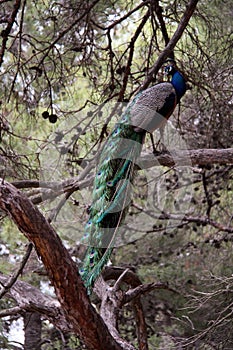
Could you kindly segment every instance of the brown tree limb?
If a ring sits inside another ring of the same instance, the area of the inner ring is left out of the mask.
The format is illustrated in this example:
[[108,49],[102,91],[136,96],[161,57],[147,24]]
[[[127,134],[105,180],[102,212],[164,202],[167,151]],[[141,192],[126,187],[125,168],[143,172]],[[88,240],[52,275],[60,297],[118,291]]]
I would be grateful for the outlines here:
[[[140,294],[134,299],[132,301],[132,305],[134,312],[136,324],[137,337],[139,350],[148,350],[148,346],[147,327],[144,314]],[[105,280],[109,280],[113,279],[119,281],[119,279],[130,286],[135,288],[143,283],[141,281],[138,277],[133,271],[129,269],[125,270],[120,267],[112,266],[110,267],[106,266],[103,272],[103,277]],[[123,304],[122,300],[124,299],[124,294],[121,294],[121,308]]]
[[188,23],[196,8],[198,1],[199,0],[190,0],[189,4],[187,5],[186,10],[182,17],[178,26],[174,34],[169,42],[159,56],[156,62],[151,69],[148,74],[144,82],[141,86],[139,90],[140,91],[141,91],[147,88],[152,80],[154,75],[156,75],[166,59],[167,58],[171,55],[177,43],[181,37]]
[[[37,311],[41,314],[53,324],[58,328],[65,332],[69,332],[73,331],[72,327],[67,321],[64,313],[61,307],[59,302],[55,299],[49,296],[45,295],[37,288],[31,285],[26,282],[18,280],[11,288],[7,293],[8,296],[15,300],[17,306],[11,308],[6,310],[1,310],[0,314],[0,318],[10,315],[14,315],[24,313],[27,311],[29,312],[33,312]],[[5,285],[9,277],[4,275],[0,273],[0,283]]]
[[[233,148],[228,148],[226,149],[211,149],[183,150],[173,151],[172,154],[168,152],[156,155],[150,154],[144,155],[139,158],[137,163],[140,164],[141,168],[144,169],[150,168],[156,166],[163,166],[172,167],[177,164],[178,165],[194,165],[233,164]],[[93,175],[89,178],[81,181],[79,181],[79,177],[75,177],[61,182],[56,182],[33,180],[21,180],[12,182],[12,185],[19,189],[34,188],[43,188],[52,189],[54,193],[57,192],[57,194],[65,193],[71,190],[79,190],[80,188],[84,188],[91,184],[93,180]]]
[[2,45],[0,51],[0,68],[2,64],[6,48],[7,40],[8,42],[9,35],[11,31],[16,18],[20,8],[21,2],[21,0],[16,0],[14,4],[12,12],[8,20],[8,23],[6,27],[1,33],[2,41]]
[[150,168],[154,166],[163,165],[163,166],[172,167],[176,165],[182,166],[189,165],[204,165],[223,164],[221,165],[228,164],[233,164],[233,148],[226,149],[207,149],[189,150],[185,150],[173,151],[171,155],[171,153],[162,153],[155,157],[153,154],[146,155],[139,158],[139,164],[143,169]]
[[141,296],[139,296],[133,300],[132,303],[133,308],[135,316],[135,320],[136,324],[137,335],[139,350],[147,350],[149,349],[148,345],[147,326],[145,320],[145,318],[142,304],[141,300]]
[[120,350],[127,348],[121,344],[117,343],[110,333],[107,327],[100,316],[95,310],[91,304],[82,281],[80,277],[75,263],[53,228],[39,211],[26,196],[10,184],[1,180],[0,183],[0,209],[7,213],[15,223],[21,232],[34,244],[38,254],[41,258],[46,269],[49,277],[55,289],[56,294],[66,317],[67,322],[73,327],[73,331],[83,340],[88,349],[98,350],[105,349]]

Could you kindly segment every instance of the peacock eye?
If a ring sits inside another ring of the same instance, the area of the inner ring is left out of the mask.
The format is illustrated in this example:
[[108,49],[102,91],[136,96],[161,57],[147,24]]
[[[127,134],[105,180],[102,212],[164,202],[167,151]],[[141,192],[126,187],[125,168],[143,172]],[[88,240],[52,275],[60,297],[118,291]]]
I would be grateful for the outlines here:
[[164,72],[167,76],[168,75],[172,74],[173,68],[173,66],[169,65],[170,66],[166,66],[164,70]]

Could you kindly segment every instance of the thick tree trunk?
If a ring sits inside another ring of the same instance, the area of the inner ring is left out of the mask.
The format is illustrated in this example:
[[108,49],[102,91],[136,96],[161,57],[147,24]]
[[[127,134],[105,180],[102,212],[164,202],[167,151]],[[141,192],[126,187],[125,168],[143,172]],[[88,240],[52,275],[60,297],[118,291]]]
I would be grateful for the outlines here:
[[95,310],[90,302],[76,266],[69,253],[52,227],[45,218],[26,196],[10,184],[0,178],[0,209],[8,214],[28,239],[33,242],[37,251],[43,262],[64,312],[73,332],[77,334],[85,343],[89,349],[97,350],[108,349],[115,350],[130,349],[134,349],[129,343],[127,348],[124,343],[119,344],[112,336],[99,314]]

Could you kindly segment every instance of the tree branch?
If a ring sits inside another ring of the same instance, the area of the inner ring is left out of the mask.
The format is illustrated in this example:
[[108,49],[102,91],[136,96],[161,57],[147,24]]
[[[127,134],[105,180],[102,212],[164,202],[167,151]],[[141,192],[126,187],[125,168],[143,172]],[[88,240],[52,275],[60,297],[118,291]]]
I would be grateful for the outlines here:
[[154,166],[158,166],[162,165],[164,166],[171,167],[177,165],[181,166],[190,165],[204,165],[223,164],[221,165],[228,164],[233,164],[233,148],[229,148],[227,149],[209,149],[189,150],[185,150],[173,151],[171,155],[171,153],[162,153],[157,156],[151,154],[140,157],[138,162],[143,169],[150,168]]
[[14,4],[13,10],[9,19],[8,18],[8,23],[6,28],[1,32],[2,41],[2,45],[0,51],[0,67],[2,65],[7,43],[9,35],[11,31],[16,18],[21,4],[21,0],[16,0]]
[[126,65],[124,74],[122,87],[119,93],[118,102],[123,101],[124,95],[127,85],[133,59],[133,55],[134,51],[135,43],[141,33],[142,30],[147,21],[150,16],[150,10],[148,10],[144,16],[141,22],[137,28],[135,32],[133,37],[131,39],[129,46],[129,53],[127,63]]
[[[140,294],[134,299],[132,301],[132,306],[134,311],[136,324],[138,343],[139,350],[148,350],[147,328]],[[103,272],[103,278],[106,280],[110,280],[112,279],[117,280],[122,279],[124,283],[126,283],[131,286],[135,288],[142,284],[141,280],[138,277],[132,270],[128,269],[126,271],[120,267],[112,266],[110,267],[106,266]],[[121,296],[121,304],[123,304],[122,301],[124,298],[124,293]]]
[[117,328],[117,323],[120,307],[121,309],[121,302],[123,293],[119,290],[120,289],[116,290],[105,283],[101,275],[95,283],[95,291],[100,298],[101,299],[100,314],[103,319],[108,326],[109,330],[112,335],[124,349],[129,350],[135,350],[134,346],[130,344],[123,339],[121,337]]
[[2,289],[0,292],[0,299],[6,294],[17,280],[19,276],[22,272],[29,258],[33,247],[32,243],[31,242],[28,246],[27,251],[18,269],[13,274],[6,283],[7,284],[2,284]]
[[[162,8],[159,4],[159,2],[160,1],[156,0],[154,4],[154,8],[158,19],[165,44],[166,45],[168,45],[170,40],[167,30],[164,18],[162,12],[163,14],[163,10]],[[169,58],[173,58],[175,57],[171,57]]]
[[168,58],[170,54],[172,54],[174,48],[181,37],[188,23],[196,8],[196,6],[198,2],[198,0],[190,0],[189,4],[187,5],[186,10],[174,34],[169,42],[159,56],[156,62],[149,72],[144,82],[141,86],[139,90],[140,91],[141,91],[147,88],[152,80],[154,75],[156,75],[166,59],[167,58]]
[[166,284],[162,283],[151,283],[147,284],[142,284],[137,287],[133,289],[128,290],[124,295],[123,303],[125,304],[131,301],[141,295],[149,292],[153,290],[158,289],[168,290],[175,293],[179,293],[178,292],[171,288]]
[[23,313],[24,312],[22,308],[18,306],[14,307],[8,309],[0,310],[0,318],[8,316],[11,316]]
[[[53,324],[58,328],[65,332],[72,331],[72,328],[67,321],[64,312],[61,307],[59,302],[55,299],[49,296],[45,296],[40,290],[33,286],[23,281],[18,280],[11,288],[7,293],[11,298],[15,300],[18,306],[12,308],[7,310],[2,310],[0,313],[0,317],[4,317],[9,315],[13,315],[26,312],[26,311],[33,312],[37,311],[41,314]],[[0,284],[6,284],[9,278],[6,276],[0,273]]]
[[127,349],[116,342],[109,332],[108,329],[100,316],[95,310],[91,304],[80,276],[79,277],[77,268],[68,251],[64,246],[53,228],[39,211],[26,196],[9,183],[0,180],[0,209],[7,213],[12,219],[18,227],[20,231],[22,231],[29,241],[33,242],[38,254],[41,258],[51,281],[54,286],[57,297],[65,313],[67,322],[71,324],[74,332],[81,337],[89,349],[100,350],[104,348],[114,350]]
[[[148,210],[144,210],[144,208],[134,203],[132,205],[136,208],[145,213],[149,216],[156,219],[163,220],[173,220],[181,222],[184,224],[189,223],[197,223],[204,226],[209,225],[215,228],[219,231],[230,233],[233,233],[233,227],[229,225],[225,225],[218,222],[209,218],[208,216],[193,216],[186,214],[185,215],[181,214],[176,214],[168,213],[164,211],[158,214],[156,214],[153,212]],[[150,231],[147,231],[147,233],[152,232],[154,232],[154,230]]]
[[[158,155],[148,154],[140,157],[137,163],[140,164],[141,168],[144,169],[150,168],[156,166],[163,166],[172,167],[177,164],[182,165],[194,165],[233,164],[233,148],[226,149],[207,149],[187,150],[183,150],[173,151],[172,154],[168,152],[159,154]],[[54,196],[64,193],[69,192],[70,190],[74,191],[89,186],[93,180],[94,176],[90,176],[90,177],[84,180],[80,181],[78,177],[71,178],[67,180],[60,182],[56,182],[33,180],[25,180],[15,181],[11,183],[18,189],[32,188],[43,188],[52,189]]]

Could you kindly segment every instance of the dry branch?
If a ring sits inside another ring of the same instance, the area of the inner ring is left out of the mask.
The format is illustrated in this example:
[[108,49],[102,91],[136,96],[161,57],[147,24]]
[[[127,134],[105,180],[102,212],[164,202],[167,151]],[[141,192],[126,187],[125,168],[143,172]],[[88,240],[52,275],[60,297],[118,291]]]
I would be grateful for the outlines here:
[[10,290],[13,285],[17,280],[17,279],[22,272],[30,256],[33,246],[31,243],[28,246],[27,252],[26,253],[19,267],[7,281],[6,283],[2,284],[2,288],[0,291],[0,299]]
[[153,154],[143,156],[139,159],[141,167],[144,169],[154,167],[152,166],[164,165],[162,166],[172,167],[175,165],[198,165],[229,164],[233,164],[233,148],[226,149],[205,149],[189,150],[185,150],[173,151],[172,154],[168,153],[162,153],[155,157]]
[[7,213],[27,238],[30,241],[34,244],[38,254],[41,258],[46,269],[49,277],[55,289],[56,294],[63,310],[66,316],[66,320],[70,324],[74,331],[85,343],[89,349],[101,350],[103,348],[115,350],[127,349],[115,341],[109,332],[107,327],[100,316],[95,310],[91,304],[86,292],[86,290],[78,273],[77,268],[69,253],[52,227],[36,207],[31,202],[26,196],[9,183],[0,180],[0,209]]
[[[207,149],[187,150],[183,150],[173,151],[172,154],[168,152],[156,155],[150,154],[141,156],[136,163],[140,164],[141,168],[145,169],[157,166],[163,166],[172,167],[175,165],[189,165],[187,166],[194,165],[233,164],[233,148],[226,149]],[[80,177],[76,177],[60,182],[56,182],[33,180],[20,180],[11,183],[18,189],[33,188],[44,188],[53,190],[53,193],[54,198],[61,194],[71,191],[73,192],[80,189],[80,188],[84,188],[90,185],[94,177],[90,175],[87,179],[79,181]],[[87,173],[85,168],[84,170],[86,174]],[[49,199],[53,198],[53,197],[48,197]]]
[[[66,332],[74,330],[70,326],[66,319],[65,315],[58,301],[49,296],[45,296],[39,289],[23,281],[18,280],[11,288],[6,294],[15,300],[18,306],[12,308],[7,310],[1,310],[0,317],[4,317],[9,315],[13,315],[26,312],[26,311],[33,312],[37,311],[41,314],[58,328]],[[9,278],[0,273],[0,284],[6,284]]]
[[3,62],[4,58],[4,56],[8,39],[14,23],[15,21],[20,8],[21,2],[21,0],[16,0],[14,4],[12,12],[10,16],[9,15],[8,23],[6,27],[1,33],[2,41],[2,45],[0,51],[0,68]]
[[164,62],[169,56],[169,55],[173,54],[173,51],[177,43],[181,37],[188,24],[188,23],[196,8],[198,1],[199,0],[190,0],[189,4],[186,6],[186,10],[182,17],[178,26],[177,29],[169,42],[159,56],[156,62],[152,68],[151,69],[147,77],[144,82],[140,87],[140,91],[146,89],[149,85],[152,80],[154,75],[156,75]]

